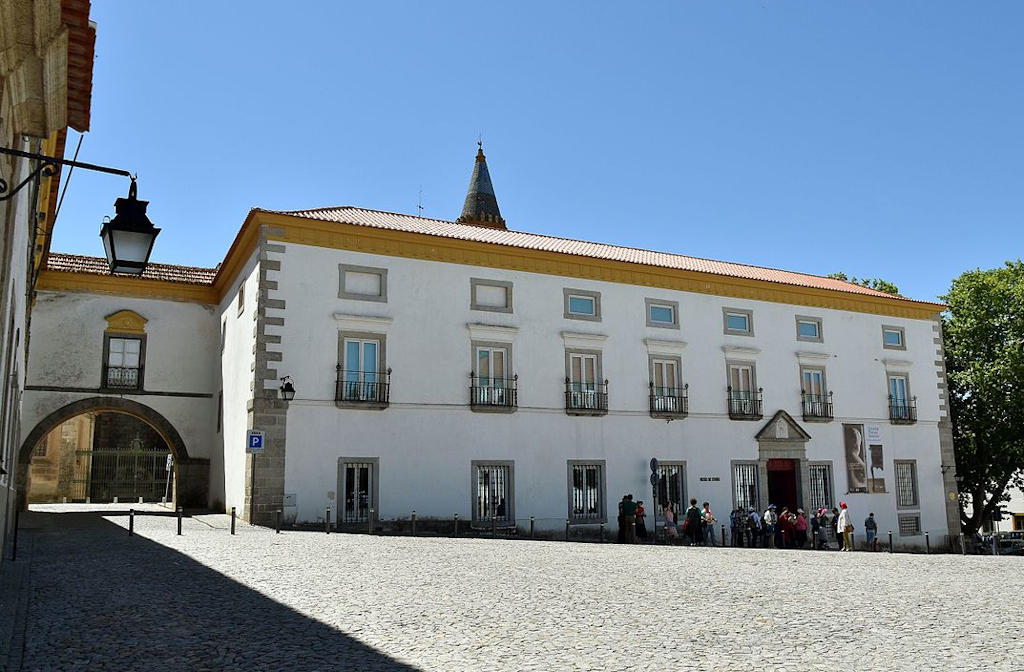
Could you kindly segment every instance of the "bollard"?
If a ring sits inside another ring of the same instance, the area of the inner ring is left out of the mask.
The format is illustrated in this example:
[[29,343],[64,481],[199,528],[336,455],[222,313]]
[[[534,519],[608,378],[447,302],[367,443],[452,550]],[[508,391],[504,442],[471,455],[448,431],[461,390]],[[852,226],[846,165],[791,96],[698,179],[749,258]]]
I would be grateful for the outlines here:
[[492,538],[496,537],[496,519],[492,514],[491,519],[491,530]]
[[180,536],[182,535],[182,520],[183,508],[179,506],[177,509],[177,535]]
[[416,511],[412,509],[411,518],[411,532],[414,537],[416,534]]
[[368,512],[368,534],[373,535],[373,523],[374,509],[369,507]]
[[567,518],[565,522],[565,541],[568,541],[569,539],[570,524],[570,520]]
[[330,533],[330,515],[331,511],[330,508],[326,508],[325,511],[324,526],[325,524],[325,533],[328,534]]
[[605,541],[605,527],[604,522],[600,523],[600,543],[604,543]]
[[926,550],[926,554],[930,554],[930,539],[929,534],[926,530],[925,534]]
[[856,547],[855,541],[855,537],[853,532],[851,532],[850,535],[850,549],[851,551],[855,551]]
[[278,534],[280,533],[281,527],[282,510],[279,509],[275,511],[276,515],[275,533]]
[[962,554],[962,555],[966,555],[966,547],[964,535],[960,533],[959,537]]
[[[62,498],[62,502],[63,504],[67,504],[67,497],[65,496],[63,497]],[[116,497],[115,499],[115,504],[116,502]]]
[[726,545],[726,530],[724,525],[725,524],[721,525],[721,546],[724,548]]
[[456,512],[454,515],[454,536],[457,537],[459,536],[459,516]]
[[138,504],[143,504],[143,497],[140,496],[138,499]]
[[129,509],[129,519],[128,536],[133,536],[134,532],[134,516],[135,514],[134,509]]
[[235,536],[236,520],[236,507],[232,506],[230,513],[230,534]]
[[530,516],[530,538],[533,539],[534,537],[534,527],[535,521],[534,516]]
[[890,530],[888,531],[889,549],[889,550],[890,555],[893,551],[892,531]]
[[[118,498],[116,495],[113,499],[113,503],[116,504],[118,504],[119,503]],[[66,497],[65,499],[65,504],[66,502]]]
[[86,496],[85,501],[86,504],[90,504],[91,502],[91,498],[90,496]]

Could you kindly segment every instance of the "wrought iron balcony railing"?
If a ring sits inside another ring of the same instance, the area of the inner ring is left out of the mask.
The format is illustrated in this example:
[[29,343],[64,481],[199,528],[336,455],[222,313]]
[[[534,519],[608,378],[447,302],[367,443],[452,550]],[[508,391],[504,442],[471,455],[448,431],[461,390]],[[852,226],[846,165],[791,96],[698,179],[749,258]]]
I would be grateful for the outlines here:
[[601,383],[587,383],[573,382],[567,377],[565,381],[565,406],[567,414],[574,415],[605,415],[608,410],[607,379]]
[[760,420],[763,416],[762,405],[763,387],[756,390],[734,390],[730,385],[727,389],[727,398],[728,412],[730,419],[739,420]]
[[663,387],[656,386],[652,380],[649,384],[649,407],[651,416],[658,418],[668,418],[685,417],[688,413],[688,383],[681,388]]
[[473,410],[492,411],[514,411],[517,407],[517,387],[518,375],[510,379],[481,376],[470,373],[470,405]]
[[814,394],[809,394],[803,391],[801,393],[802,414],[805,421],[825,421],[833,419],[833,414],[832,391],[826,395]]
[[120,367],[106,366],[103,378],[105,387],[111,389],[139,389],[140,385],[140,368]]
[[889,395],[888,399],[889,405],[889,416],[892,424],[913,424],[917,422],[916,396],[909,400],[905,399],[899,399]]
[[349,406],[357,406],[371,408],[385,408],[389,404],[390,382],[391,369],[389,367],[385,372],[350,370],[342,369],[340,365],[335,368],[337,372],[335,400],[338,405]]

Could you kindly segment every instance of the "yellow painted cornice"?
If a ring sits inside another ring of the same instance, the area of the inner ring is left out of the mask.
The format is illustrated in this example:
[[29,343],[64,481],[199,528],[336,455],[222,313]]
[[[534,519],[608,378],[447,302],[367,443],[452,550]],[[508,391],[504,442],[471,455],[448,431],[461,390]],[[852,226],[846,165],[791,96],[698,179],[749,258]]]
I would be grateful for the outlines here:
[[36,288],[40,291],[63,291],[96,293],[137,298],[171,300],[215,305],[219,299],[211,286],[197,285],[142,278],[104,275],[59,271],[44,268],[40,273]]

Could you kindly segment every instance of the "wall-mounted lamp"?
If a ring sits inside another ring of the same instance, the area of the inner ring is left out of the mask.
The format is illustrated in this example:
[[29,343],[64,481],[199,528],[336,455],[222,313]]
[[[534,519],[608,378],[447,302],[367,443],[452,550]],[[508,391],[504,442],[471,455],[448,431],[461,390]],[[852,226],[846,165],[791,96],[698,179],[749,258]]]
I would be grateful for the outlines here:
[[290,401],[294,399],[296,393],[291,376],[286,376],[281,378],[280,397],[286,401]]

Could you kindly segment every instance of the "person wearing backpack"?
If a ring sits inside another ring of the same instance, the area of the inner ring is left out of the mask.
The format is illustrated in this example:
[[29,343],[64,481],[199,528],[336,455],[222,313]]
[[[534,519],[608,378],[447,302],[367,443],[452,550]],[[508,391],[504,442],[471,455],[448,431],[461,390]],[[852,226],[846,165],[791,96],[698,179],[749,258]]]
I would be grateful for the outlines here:
[[872,511],[864,523],[868,548],[869,550],[873,551],[877,550],[877,524],[874,518],[874,514]]
[[749,507],[749,513],[746,518],[747,524],[747,537],[748,547],[753,548],[759,543],[762,523],[761,518],[754,507]]
[[694,546],[698,545],[698,540],[702,540],[702,514],[698,507],[696,498],[691,498],[689,507],[686,512],[684,522],[684,530],[690,539],[690,545]]

